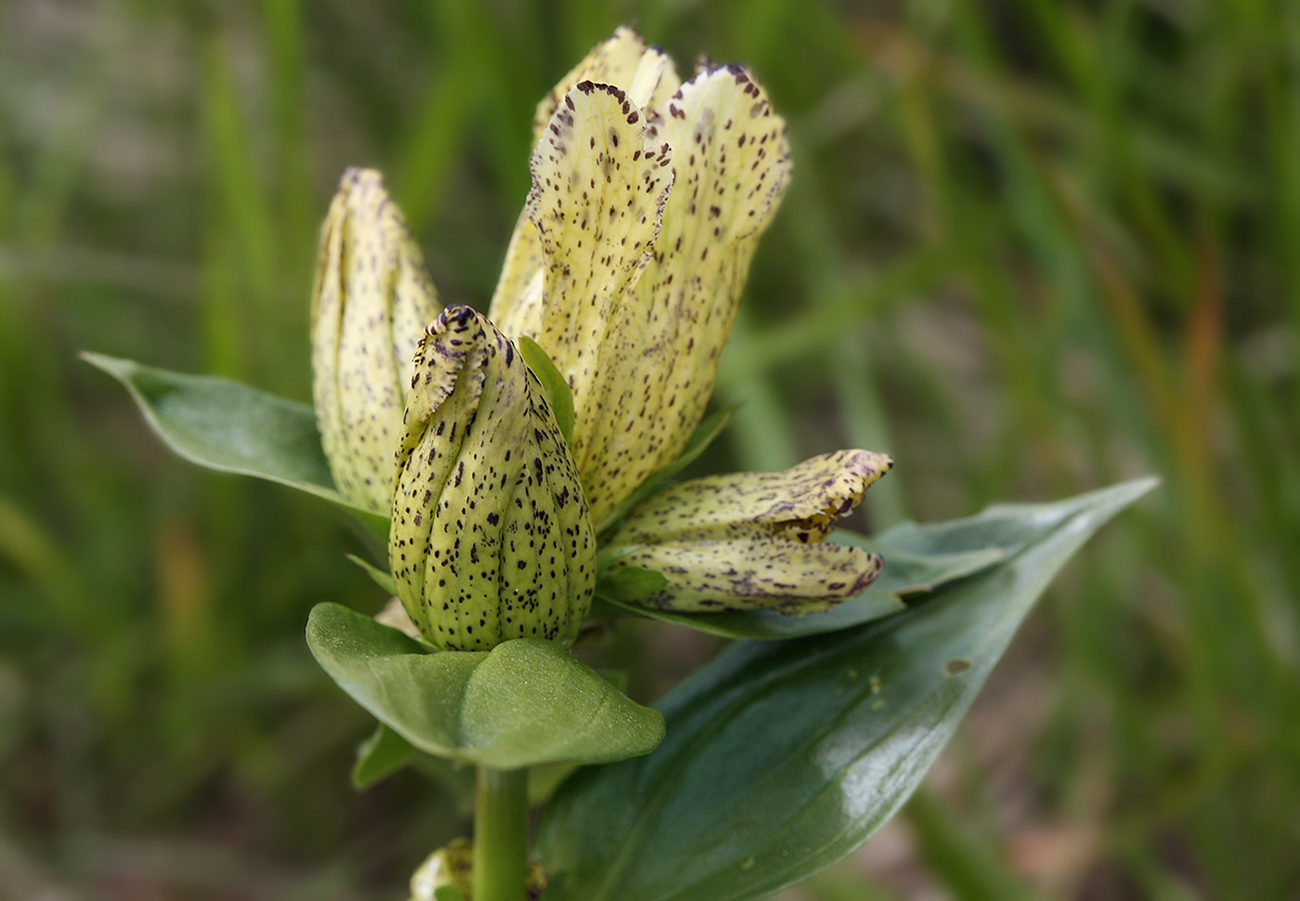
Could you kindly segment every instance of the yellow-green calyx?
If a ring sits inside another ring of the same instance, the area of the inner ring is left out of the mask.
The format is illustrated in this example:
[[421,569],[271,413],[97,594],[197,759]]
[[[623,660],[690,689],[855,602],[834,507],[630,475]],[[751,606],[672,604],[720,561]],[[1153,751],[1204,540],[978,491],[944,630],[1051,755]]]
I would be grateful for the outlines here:
[[666,586],[638,602],[648,606],[685,612],[702,612],[770,608],[789,614],[822,611],[862,592],[881,571],[881,557],[858,548],[825,543],[834,522],[861,502],[866,488],[893,466],[889,456],[860,450],[845,450],[813,458],[779,473],[746,473],[700,478],[660,492],[632,511],[609,542],[620,554],[610,568],[635,567],[661,572],[667,579]]
[[489,315],[508,335],[532,337],[547,351],[573,390],[576,419],[572,448],[595,521],[599,525],[646,476],[675,458],[699,421],[712,388],[721,350],[730,331],[753,251],[784,194],[791,167],[784,125],[749,72],[738,66],[704,67],[683,85],[669,58],[624,27],[566,76],[538,107],[534,128],[538,143],[531,162],[533,187],[515,231]]
[[323,226],[312,307],[312,349],[315,407],[324,450],[339,491],[352,504],[386,516],[391,504],[394,476],[393,452],[399,433],[415,348],[425,326],[441,309],[418,250],[399,211],[385,192],[379,172],[350,168],[344,175]]
[[389,545],[390,565],[402,604],[426,640],[447,650],[487,650],[508,639],[527,637],[572,641],[590,604],[595,578],[595,542],[587,506],[572,458],[539,381],[524,362],[516,346],[482,316],[466,306],[446,309],[428,328],[417,349],[403,425],[397,441],[397,470]]

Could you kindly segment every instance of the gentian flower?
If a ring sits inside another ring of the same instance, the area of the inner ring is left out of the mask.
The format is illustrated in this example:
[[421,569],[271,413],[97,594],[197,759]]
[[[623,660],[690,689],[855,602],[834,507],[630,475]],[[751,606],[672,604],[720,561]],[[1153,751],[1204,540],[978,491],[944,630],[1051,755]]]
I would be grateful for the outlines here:
[[791,169],[785,126],[752,76],[740,66],[705,66],[682,85],[669,58],[624,27],[568,74],[540,105],[534,123],[539,142],[532,158],[533,187],[511,243],[489,315],[507,335],[531,337],[547,351],[572,388],[576,417],[572,448],[597,527],[648,475],[677,457],[704,412],[756,244],[784,195]]
[[[792,171],[785,125],[744,67],[703,65],[683,84],[669,58],[630,29],[620,29],[563,79],[537,108],[531,170],[534,183],[515,230],[487,318],[461,306],[442,311],[400,217],[374,173],[349,171],[326,221],[313,317],[317,404],[326,452],[342,493],[373,509],[391,510],[390,565],[402,604],[425,639],[446,649],[476,650],[524,635],[571,641],[591,600],[596,574],[594,534],[612,532],[611,568],[635,567],[662,573],[667,584],[639,604],[695,612],[770,607],[792,614],[823,609],[858,593],[879,573],[881,559],[862,550],[822,542],[833,522],[861,500],[863,491],[893,463],[883,455],[851,450],[820,456],[782,473],[723,476],[686,483],[651,496],[618,522],[624,503],[645,479],[677,458],[702,417],[757,242],[778,208]],[[573,404],[572,435],[562,434],[546,390],[519,354],[525,338],[546,351]]]

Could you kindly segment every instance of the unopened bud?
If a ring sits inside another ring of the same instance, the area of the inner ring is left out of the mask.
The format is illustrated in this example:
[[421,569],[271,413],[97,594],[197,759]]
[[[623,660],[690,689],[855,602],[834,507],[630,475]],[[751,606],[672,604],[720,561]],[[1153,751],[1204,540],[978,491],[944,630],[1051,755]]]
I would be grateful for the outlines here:
[[400,599],[416,626],[431,643],[448,650],[487,650],[505,640],[527,637],[572,641],[590,604],[595,578],[595,543],[587,506],[574,464],[540,382],[524,362],[517,348],[484,317],[464,305],[445,310],[429,327],[418,349],[398,453],[398,474],[393,501],[389,551],[390,565]]
[[635,599],[640,605],[682,612],[712,612],[766,608],[793,615],[825,610],[862,592],[880,574],[882,559],[860,548],[825,542],[835,521],[850,512],[863,498],[865,489],[894,465],[889,456],[860,450],[844,450],[812,458],[783,472],[722,475],[690,481],[658,493],[630,513],[610,542],[610,547],[623,549],[611,569],[634,567],[662,573],[667,583],[650,595]]
[[[446,847],[431,854],[414,874],[410,882],[411,901],[435,901],[438,889],[449,887],[457,889],[466,901],[473,901],[471,885],[473,870],[473,843],[461,838],[453,841]],[[529,860],[527,875],[526,897],[531,901],[539,899],[547,884],[545,873],[537,861]]]
[[390,506],[395,473],[392,455],[399,435],[414,351],[426,325],[440,310],[436,292],[425,271],[421,255],[397,207],[384,190],[380,174],[372,170],[347,169],[323,226],[312,309],[312,348],[315,405],[323,447],[339,492],[353,504],[386,516]]

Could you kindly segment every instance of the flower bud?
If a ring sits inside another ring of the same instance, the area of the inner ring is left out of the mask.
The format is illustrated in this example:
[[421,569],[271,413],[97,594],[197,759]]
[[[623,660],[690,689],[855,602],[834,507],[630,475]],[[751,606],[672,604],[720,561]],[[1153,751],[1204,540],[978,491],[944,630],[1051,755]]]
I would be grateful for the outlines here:
[[882,558],[863,549],[825,542],[834,522],[861,502],[866,488],[894,465],[888,456],[860,450],[846,450],[818,456],[779,473],[746,473],[709,477],[687,482],[654,495],[631,512],[609,543],[619,554],[611,569],[635,567],[663,573],[668,584],[636,602],[644,606],[683,612],[711,612],[767,608],[793,615],[825,610],[862,592],[880,573]]
[[[473,844],[465,839],[459,838],[429,856],[411,878],[410,884],[411,896],[410,901],[435,901],[437,889],[447,887],[455,887],[466,901],[472,901],[471,888],[473,869]],[[528,864],[526,890],[529,901],[540,898],[548,881],[539,863],[531,859]]]
[[323,447],[340,494],[359,507],[386,515],[390,507],[394,476],[393,451],[398,438],[415,347],[426,325],[441,309],[418,250],[398,209],[385,192],[379,172],[351,168],[345,172],[323,227],[312,307],[312,352],[314,376],[314,399]]
[[417,628],[432,643],[447,650],[485,650],[512,638],[536,637],[568,642],[576,636],[595,589],[595,543],[587,506],[570,453],[542,387],[513,344],[485,318],[466,306],[449,307],[429,326],[419,346],[398,451],[396,491],[393,496],[389,556],[398,595]]

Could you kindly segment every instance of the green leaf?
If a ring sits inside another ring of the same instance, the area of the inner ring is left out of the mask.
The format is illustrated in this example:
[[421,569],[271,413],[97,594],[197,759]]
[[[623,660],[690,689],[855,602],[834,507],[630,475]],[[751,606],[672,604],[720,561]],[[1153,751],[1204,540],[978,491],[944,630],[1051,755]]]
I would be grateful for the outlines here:
[[[680,624],[707,633],[739,639],[787,639],[843,630],[904,610],[904,597],[929,592],[944,584],[977,573],[1002,561],[1020,545],[1011,540],[988,534],[989,546],[948,552],[927,545],[924,539],[934,528],[905,523],[870,539],[845,530],[836,530],[830,540],[879,552],[885,560],[882,574],[861,594],[828,611],[797,616],[785,615],[773,610],[755,610],[718,613],[682,613],[639,606],[635,602],[662,587],[643,576],[636,579],[615,578],[630,570],[615,570],[598,581],[597,592],[601,598],[628,613]],[[966,519],[943,528],[955,528]]]
[[466,901],[459,890],[453,886],[442,886],[435,890],[434,897],[435,901]]
[[570,761],[585,763],[609,762],[649,752],[663,737],[663,717],[657,712],[634,703],[559,644],[537,638],[506,641],[490,651],[425,653],[419,643],[400,632],[342,606],[328,603],[314,607],[307,626],[307,641],[320,666],[359,704],[421,751],[443,757],[471,761],[501,769]]
[[[648,597],[663,589],[668,583],[668,579],[663,573],[643,568],[629,566],[603,574],[597,583],[596,592],[604,598],[622,606],[624,601]],[[640,612],[641,607],[635,609]]]
[[580,769],[557,793],[539,826],[538,851],[549,872],[568,877],[555,901],[741,901],[767,896],[829,867],[856,849],[903,804],[935,760],[1027,612],[1061,566],[1101,525],[1156,484],[1148,478],[1052,504],[995,507],[972,519],[903,531],[914,549],[936,554],[1015,545],[1018,551],[997,565],[943,587],[902,614],[848,630],[787,642],[740,642],[657,704],[668,721],[668,739],[650,756],[606,767]]
[[517,342],[525,362],[538,378],[547,396],[557,423],[566,441],[572,443],[575,415],[574,403],[571,388],[545,350],[532,339],[526,336],[519,336]]
[[[967,548],[954,549],[944,546],[939,534],[944,532],[963,533],[971,524],[982,523],[986,529],[990,522],[987,518],[994,507],[976,516],[946,523],[920,526],[914,523],[902,523],[876,536],[868,537],[846,530],[835,530],[830,540],[876,552],[884,558],[884,569],[868,591],[887,592],[898,599],[928,593],[948,583],[977,574],[1004,561],[1023,546],[1023,542],[988,529],[978,545]],[[928,545],[920,537],[935,537]]]
[[322,447],[313,409],[308,405],[282,398],[234,381],[216,377],[188,375],[145,366],[132,361],[84,352],[81,358],[119,380],[135,400],[151,427],[175,453],[190,461],[214,470],[258,477],[316,495],[348,509],[370,527],[387,537],[387,519],[353,506],[337,492]]
[[697,458],[725,428],[737,408],[733,406],[718,412],[702,421],[693,432],[680,454],[675,460],[651,474],[597,527],[598,537],[602,543],[622,518],[636,506],[659,490]]
[[540,806],[548,802],[550,798],[567,777],[577,768],[578,764],[569,763],[536,766],[530,768],[528,782],[528,794],[530,807]]
[[374,734],[358,748],[358,757],[351,774],[352,784],[358,790],[366,789],[416,760],[420,752],[397,733],[380,722]]
[[375,584],[389,594],[395,597],[398,593],[395,581],[390,573],[375,566],[357,555],[347,554],[347,558],[365,572]]

